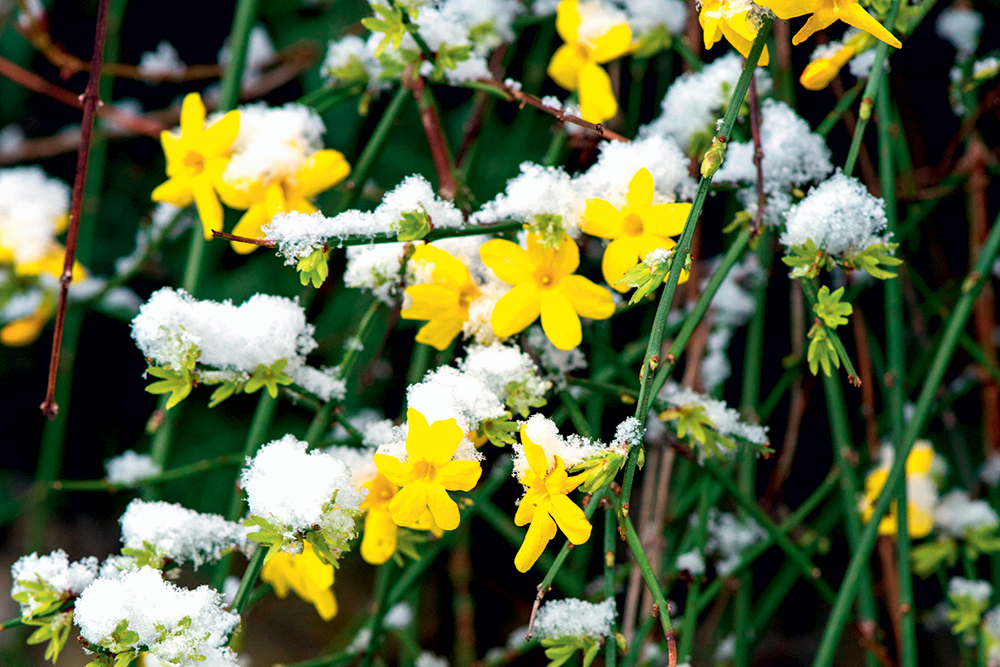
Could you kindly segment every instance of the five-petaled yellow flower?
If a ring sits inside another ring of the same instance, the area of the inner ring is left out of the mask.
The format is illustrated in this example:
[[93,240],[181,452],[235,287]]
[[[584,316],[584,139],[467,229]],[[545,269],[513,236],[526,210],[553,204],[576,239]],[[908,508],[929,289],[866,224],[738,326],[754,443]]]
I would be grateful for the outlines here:
[[305,601],[313,604],[319,614],[327,622],[337,615],[338,605],[332,589],[334,581],[334,566],[321,560],[310,544],[306,542],[300,554],[277,553],[263,566],[260,576],[263,581],[270,584],[279,598],[286,598],[290,589]]
[[[927,536],[934,527],[934,508],[937,498],[936,483],[932,476],[932,471],[935,453],[930,443],[926,441],[918,441],[913,446],[905,464],[907,491],[907,527],[910,537],[915,539]],[[866,522],[870,520],[874,504],[885,485],[889,474],[889,466],[885,462],[869,473],[865,480],[865,490],[861,505],[862,518]],[[897,508],[894,500],[889,511],[882,518],[879,524],[879,535],[896,535],[898,531]]]
[[[618,107],[608,74],[599,65],[624,56],[629,51],[632,37],[630,28],[625,21],[608,25],[599,15],[603,10],[598,1],[580,3],[576,0],[561,0],[557,10],[556,26],[558,33],[565,43],[554,54],[547,70],[548,75],[560,86],[570,91],[578,90],[582,118],[592,123],[600,123],[616,115]],[[587,21],[589,16],[594,16],[597,20]]]
[[585,481],[587,474],[569,477],[560,456],[554,456],[554,465],[550,467],[546,455],[541,447],[530,440],[526,433],[526,428],[522,425],[520,433],[525,456],[530,466],[520,481],[527,489],[518,507],[514,520],[516,525],[521,526],[530,523],[523,542],[515,557],[515,567],[521,572],[527,572],[538,559],[548,543],[556,534],[557,525],[573,545],[581,545],[589,539],[592,528],[584,513],[567,495]]
[[469,318],[469,306],[481,293],[473,281],[467,267],[460,261],[447,252],[434,246],[424,244],[416,250],[411,261],[433,264],[432,282],[408,287],[405,292],[412,300],[412,306],[401,311],[400,316],[405,319],[430,320],[417,332],[416,341],[434,347],[439,350],[445,350],[462,330],[464,324]]
[[421,529],[430,526],[430,519],[443,530],[453,530],[459,526],[460,515],[457,503],[449,496],[448,491],[469,491],[477,484],[482,471],[479,461],[451,460],[464,437],[464,433],[455,419],[437,421],[429,425],[421,413],[411,408],[407,412],[408,432],[406,441],[407,463],[386,454],[375,454],[374,461],[379,471],[391,482],[401,487],[392,499],[388,507],[392,519],[398,526]]
[[[261,227],[271,222],[274,216],[281,212],[295,211],[303,213],[312,213],[318,210],[310,201],[315,196],[329,189],[347,177],[350,172],[349,164],[340,152],[332,149],[323,149],[308,157],[294,174],[278,176],[266,182],[260,181],[248,184],[242,183],[230,183],[223,179],[219,181],[218,192],[224,202],[233,209],[247,210],[232,232],[236,235],[252,238],[263,238]],[[232,249],[241,254],[248,254],[258,247],[252,244],[231,242]]]
[[514,287],[497,302],[490,318],[495,335],[504,339],[522,331],[540,317],[543,330],[554,346],[562,350],[571,350],[582,342],[581,317],[600,320],[609,318],[614,312],[615,308],[611,294],[585,277],[573,274],[579,265],[579,250],[575,242],[564,234],[559,248],[546,248],[535,235],[528,233],[527,238],[527,250],[508,240],[496,239],[484,243],[480,249],[481,260],[503,281]]
[[168,131],[161,132],[161,141],[167,162],[166,169],[168,180],[157,187],[152,194],[152,201],[169,203],[182,208],[195,202],[202,223],[206,239],[211,239],[213,230],[222,231],[223,212],[216,191],[229,158],[229,150],[239,131],[239,111],[231,111],[209,126],[205,126],[205,108],[198,93],[190,93],[184,99],[180,121],[180,132]]
[[[644,168],[635,173],[630,183],[625,207],[620,210],[608,202],[600,199],[588,199],[582,228],[585,233],[607,239],[612,239],[605,250],[602,262],[602,272],[607,284],[620,292],[628,291],[628,286],[616,283],[624,274],[654,250],[674,248],[675,242],[671,237],[682,232],[692,205],[688,203],[653,205],[654,183],[651,173]],[[688,278],[685,271],[681,276],[682,282]]]
[[901,48],[901,43],[860,5],[858,0],[757,0],[759,4],[772,10],[778,18],[785,20],[808,14],[812,14],[805,24],[793,38],[792,43],[797,46],[815,33],[828,27],[839,20],[868,33],[880,40],[896,48]]
[[[699,22],[702,28],[705,48],[709,49],[724,37],[744,58],[748,56],[758,31],[756,26],[747,13],[755,4],[747,0],[705,0],[702,4],[699,16]],[[765,45],[757,65],[766,66],[769,62],[769,54]]]
[[[374,478],[361,486],[369,491],[366,499],[359,508],[366,512],[364,524],[364,534],[360,548],[360,553],[363,559],[370,564],[377,565],[387,562],[396,551],[398,538],[398,527],[392,518],[389,507],[398,490],[398,486],[392,482],[382,473],[378,473]],[[436,525],[428,511],[413,527],[420,530],[429,530],[439,538],[444,532]]]

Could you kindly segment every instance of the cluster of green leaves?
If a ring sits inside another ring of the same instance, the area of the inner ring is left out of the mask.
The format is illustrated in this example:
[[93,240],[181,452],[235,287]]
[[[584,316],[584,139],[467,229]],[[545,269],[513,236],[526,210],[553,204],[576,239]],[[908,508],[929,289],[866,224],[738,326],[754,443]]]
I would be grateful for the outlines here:
[[898,275],[893,270],[881,267],[894,267],[902,264],[902,260],[892,254],[898,247],[898,243],[876,243],[862,251],[848,257],[844,261],[844,268],[848,270],[863,270],[876,279],[884,280],[894,278]]
[[791,276],[798,278],[817,278],[821,270],[832,270],[835,265],[832,258],[816,246],[812,239],[807,239],[806,243],[790,246],[788,254],[783,257],[781,261],[792,268]]
[[562,243],[565,236],[565,227],[563,223],[563,216],[556,214],[537,214],[533,216],[534,222],[527,225],[527,231],[537,237],[542,246],[549,248],[558,248]]
[[128,619],[123,619],[111,634],[112,647],[105,652],[101,652],[85,667],[129,667],[146,647],[137,646],[140,636],[135,632],[128,629]]
[[434,228],[431,220],[425,209],[422,206],[415,210],[402,212],[400,219],[392,223],[391,228],[397,232],[397,239],[402,242],[420,240],[426,237]]
[[517,423],[511,420],[512,415],[508,412],[507,415],[508,419],[502,420],[485,420],[481,422],[477,430],[477,436],[482,437],[487,437],[490,442],[495,446],[502,447],[508,444],[515,444],[517,441],[513,434],[517,432],[518,428]]
[[59,611],[69,599],[69,595],[63,591],[55,590],[39,576],[35,580],[25,579],[17,582],[24,590],[12,595],[13,600],[21,604],[28,605],[32,611],[22,617],[22,622],[26,625],[38,627],[29,637],[27,643],[31,645],[48,642],[44,658],[55,663],[68,638],[73,616],[72,611]]
[[303,286],[311,284],[315,288],[321,287],[329,275],[328,259],[329,251],[324,248],[316,248],[308,255],[300,259],[297,264],[296,269],[299,273],[299,277],[300,281]]
[[614,451],[609,451],[598,456],[587,459],[572,468],[571,472],[581,472],[587,475],[586,479],[579,488],[586,494],[594,493],[605,486],[615,479],[627,461],[627,455]]
[[147,566],[151,567],[155,569],[162,570],[166,563],[166,557],[163,551],[149,542],[144,540],[143,543],[143,548],[139,549],[126,547],[122,549],[122,554],[133,559],[135,566],[139,568]]
[[194,345],[188,345],[184,352],[183,358],[180,368],[173,368],[170,364],[162,367],[150,366],[146,371],[151,375],[161,379],[146,387],[146,391],[153,394],[171,394],[166,405],[167,410],[172,408],[189,395],[194,385],[195,378],[192,373],[200,356],[200,349]]
[[663,422],[676,421],[675,430],[678,438],[687,441],[693,450],[700,452],[711,458],[725,459],[727,454],[737,450],[737,444],[734,440],[719,433],[713,420],[707,416],[704,406],[689,404],[668,409],[660,413],[659,417]]
[[587,636],[582,637],[570,636],[540,639],[540,643],[545,649],[545,655],[550,661],[547,667],[559,667],[569,660],[578,650],[583,652],[582,661],[582,667],[590,667],[597,655],[602,644],[601,640]]
[[[335,535],[321,529],[311,530],[296,534],[272,523],[263,517],[251,515],[243,522],[246,527],[256,526],[258,530],[247,537],[269,548],[265,558],[265,563],[280,551],[294,552],[304,542],[308,542],[323,562],[336,565],[340,553],[349,550],[348,540],[355,535]],[[360,510],[347,510],[336,505],[336,491],[332,497],[323,507],[323,513],[332,512],[350,513],[355,517],[360,515]]]
[[515,413],[523,418],[527,418],[530,414],[532,408],[539,408],[543,407],[547,404],[547,400],[532,389],[529,385],[532,381],[537,382],[533,377],[519,381],[510,381],[506,387],[506,395],[505,404]]
[[292,385],[292,380],[283,369],[287,366],[287,359],[282,358],[269,365],[259,364],[248,377],[244,374],[239,374],[229,377],[221,377],[211,374],[200,374],[194,370],[194,366],[177,371],[169,367],[150,367],[147,372],[163,379],[150,385],[145,389],[150,393],[157,394],[172,393],[166,405],[168,410],[187,397],[196,383],[208,385],[218,385],[210,397],[209,407],[214,407],[234,395],[241,393],[252,394],[263,388],[275,399],[277,395],[279,386]]
[[374,33],[382,33],[383,36],[375,51],[375,57],[380,57],[391,44],[396,51],[400,49],[404,36],[410,32],[410,27],[404,19],[403,8],[398,5],[389,6],[378,3],[374,3],[371,10],[381,18],[367,17],[361,20],[362,25]]
[[952,625],[952,632],[956,635],[964,635],[965,642],[974,643],[979,629],[983,614],[989,606],[989,599],[978,600],[969,595],[948,595],[952,606],[948,611],[947,616]]
[[817,317],[815,322],[808,334],[809,342],[807,358],[811,374],[817,375],[820,366],[828,377],[832,374],[832,368],[840,368],[843,347],[837,344],[835,328],[848,322],[847,318],[853,311],[852,304],[840,302],[844,292],[843,286],[831,293],[828,287],[822,286],[817,294],[817,302],[812,308]]
[[[640,262],[626,272],[615,284],[622,285],[635,286],[636,288],[629,301],[629,305],[633,305],[660,287],[668,276],[674,255],[674,250],[670,250],[665,261],[655,263],[651,265],[644,261]],[[687,254],[683,271],[690,271],[691,256]]]
[[956,564],[960,553],[960,549],[964,548],[965,555],[972,563],[982,554],[1000,553],[1000,536],[997,525],[966,529],[961,548],[957,540],[941,537],[933,541],[914,546],[911,553],[913,571],[922,577],[927,577],[936,572],[946,570]]
[[[192,620],[190,616],[184,616],[177,624],[176,630],[159,623],[153,625],[157,633],[157,643],[162,644],[167,642],[171,639],[181,639],[185,643],[192,643],[195,645],[201,645],[209,639],[211,633],[207,632],[201,635],[193,635],[190,631]],[[197,653],[191,653],[178,657],[193,662],[205,662],[206,656]]]

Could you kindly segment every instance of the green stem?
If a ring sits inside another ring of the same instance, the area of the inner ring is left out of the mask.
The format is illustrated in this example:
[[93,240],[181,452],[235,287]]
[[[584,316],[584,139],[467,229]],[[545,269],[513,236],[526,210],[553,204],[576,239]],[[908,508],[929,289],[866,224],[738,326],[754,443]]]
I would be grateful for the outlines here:
[[[668,277],[656,313],[640,375],[641,379],[640,394],[636,405],[635,418],[644,423],[653,396],[650,379],[658,364],[663,332],[682,269],[685,264],[694,232],[711,185],[712,175],[702,177],[680,239],[675,249]],[[721,123],[718,135],[719,140],[728,141],[737,117],[748,90],[755,69],[774,21],[770,16],[764,16]],[[631,491],[640,450],[638,446],[630,450],[622,485],[622,515],[627,516]]]
[[959,337],[969,318],[974,302],[990,272],[990,267],[1000,248],[1000,218],[994,224],[972,271],[964,282],[961,295],[947,323],[941,343],[937,349],[918,398],[914,412],[904,432],[903,445],[897,452],[884,487],[874,505],[872,514],[859,543],[853,554],[821,641],[813,667],[829,667],[833,661],[838,641],[849,616],[849,610],[876,540],[880,521],[894,499],[895,491],[905,475],[905,461],[913,444],[926,424],[935,395],[954,353]]
[[54,491],[74,492],[83,491],[116,492],[122,490],[150,485],[185,478],[222,467],[242,463],[242,456],[234,454],[229,454],[199,461],[172,469],[153,476],[137,480],[134,484],[126,485],[113,483],[106,479],[86,480],[61,480],[50,482],[49,487]]
[[834,108],[824,119],[817,128],[816,133],[824,137],[834,128],[842,117],[855,101],[865,85],[865,82],[859,80],[852,88],[845,93],[837,103]]
[[390,102],[352,170],[346,185],[347,191],[337,208],[336,212],[340,213],[352,207],[360,196],[369,173],[390,134],[395,122],[405,103],[411,97],[410,91],[401,85]]
[[245,609],[252,595],[253,588],[257,580],[264,563],[265,558],[268,552],[268,548],[259,544],[251,557],[231,606],[232,611],[239,614]]
[[[860,380],[851,360],[846,351],[840,338],[835,329],[824,324],[824,327],[848,375],[849,382],[855,386],[860,386]],[[809,310],[810,313],[814,312],[813,309],[818,303],[818,296],[816,288],[812,280],[808,278],[800,278],[799,282],[811,306]]]
[[[609,510],[605,512],[604,521],[603,560],[604,588],[604,599],[615,599],[615,554],[617,545],[616,532],[616,522],[612,512]],[[617,655],[617,642],[613,640],[612,636],[609,636],[605,643],[605,667],[616,667]],[[613,636],[614,626],[609,634]]]
[[562,404],[566,409],[572,422],[574,427],[579,435],[585,438],[592,438],[593,436],[590,426],[577,400],[572,396],[568,390],[563,389],[558,392],[559,397]]
[[668,603],[642,547],[641,542],[629,516],[625,515],[621,523],[625,531],[627,543],[645,582],[652,595],[656,608],[655,614],[659,617],[665,637],[672,638],[673,630],[670,618],[670,608]]
[[[690,663],[693,644],[698,615],[701,576],[695,576],[688,586],[685,608],[681,629],[680,643],[678,649],[677,659],[679,663]],[[708,535],[708,516],[711,486],[711,479],[707,474],[701,478],[697,528],[695,534],[695,543],[703,562],[705,557],[704,550]]]

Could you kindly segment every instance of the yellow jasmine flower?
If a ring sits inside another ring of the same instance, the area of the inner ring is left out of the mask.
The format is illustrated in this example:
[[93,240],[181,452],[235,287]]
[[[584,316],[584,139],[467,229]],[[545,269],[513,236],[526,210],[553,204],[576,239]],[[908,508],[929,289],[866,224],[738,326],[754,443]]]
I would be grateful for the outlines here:
[[898,49],[903,45],[859,4],[857,0],[757,0],[759,4],[772,10],[778,18],[785,20],[808,14],[812,14],[805,24],[793,38],[792,43],[797,46],[815,33],[828,27],[839,20],[868,33],[880,40]]
[[[747,16],[754,3],[748,0],[705,0],[701,7],[699,22],[703,30],[704,45],[706,50],[711,48],[724,37],[743,57],[747,58],[758,31],[754,22]],[[769,62],[769,54],[765,45],[757,65],[766,66]]]
[[490,319],[495,334],[503,339],[522,331],[540,317],[544,332],[555,347],[562,350],[569,350],[578,346],[582,340],[580,317],[600,320],[609,318],[614,312],[615,308],[611,294],[585,277],[573,274],[579,265],[579,250],[575,242],[565,234],[559,247],[554,249],[543,246],[536,235],[528,233],[527,238],[527,250],[508,240],[496,239],[487,242],[480,247],[481,260],[503,281],[514,287],[496,303]]
[[[399,488],[383,474],[379,473],[372,479],[361,486],[369,491],[366,499],[359,508],[366,512],[364,524],[364,534],[360,549],[361,556],[367,562],[374,565],[385,563],[396,552],[398,536],[398,527],[392,519],[389,507]],[[439,537],[444,533],[434,522],[428,509],[412,527],[421,530],[428,530]]]
[[[346,178],[351,168],[341,152],[325,148],[308,157],[294,174],[279,176],[266,182],[261,181],[250,184],[232,184],[220,179],[217,185],[219,194],[223,201],[232,208],[246,211],[234,229],[232,234],[252,238],[263,238],[261,227],[271,222],[274,216],[281,212],[295,211],[308,214],[319,210],[309,201],[315,196],[329,189]],[[240,254],[247,254],[257,249],[256,245],[232,242],[231,247]]]
[[[934,523],[934,508],[937,498],[936,482],[931,475],[935,456],[934,448],[926,441],[919,441],[914,444],[906,460],[905,469],[907,489],[907,526],[910,537],[915,539],[927,536],[932,530]],[[860,508],[863,521],[870,521],[874,504],[885,485],[889,472],[891,462],[884,457],[879,466],[868,474],[865,480],[865,489]],[[879,526],[879,535],[896,535],[898,531],[897,508],[894,500],[889,511],[881,520]]]
[[300,554],[277,553],[263,566],[260,576],[263,581],[270,584],[279,598],[286,598],[290,589],[302,599],[312,604],[323,620],[329,621],[338,613],[338,605],[332,589],[334,581],[334,565],[323,562],[309,543],[305,541],[303,550]]
[[11,321],[0,329],[0,344],[11,347],[18,347],[27,345],[33,342],[38,338],[49,318],[53,313],[54,309],[51,303],[43,302],[32,315]]
[[[585,233],[605,239],[612,239],[605,250],[602,262],[602,271],[605,281],[615,290],[625,293],[630,287],[617,284],[624,274],[656,249],[671,249],[676,245],[672,237],[682,232],[692,205],[688,203],[653,205],[654,183],[651,173],[644,168],[637,171],[630,183],[625,207],[619,209],[602,199],[588,199],[584,215],[582,229]],[[681,283],[688,278],[685,271],[681,277]]]
[[[12,321],[0,328],[0,344],[11,347],[25,346],[34,342],[39,337],[47,322],[55,312],[55,297],[53,292],[46,292],[34,313]],[[46,273],[58,279],[62,275],[65,251],[61,245],[54,243],[48,253],[35,261],[18,263],[14,264],[14,273],[21,276],[38,276]],[[75,260],[72,273],[73,281],[84,280],[89,274],[79,262]]]
[[849,45],[845,45],[828,56],[817,58],[811,61],[803,71],[800,77],[800,82],[805,89],[816,91],[821,90],[830,84],[840,71],[856,54],[856,49]]
[[592,528],[584,513],[567,495],[585,481],[587,474],[568,477],[563,461],[557,455],[551,470],[543,449],[528,438],[524,425],[519,433],[529,467],[520,481],[527,489],[518,507],[514,520],[516,525],[521,526],[530,523],[523,542],[515,557],[515,566],[519,572],[527,572],[538,559],[548,543],[556,534],[557,524],[573,545],[583,544],[589,539]]
[[401,317],[405,319],[430,320],[419,331],[416,337],[417,342],[432,346],[439,350],[445,350],[462,330],[464,324],[469,318],[469,307],[480,295],[480,291],[472,279],[468,268],[460,261],[447,252],[434,246],[425,244],[416,249],[411,261],[433,264],[432,282],[408,287],[405,292],[412,300],[411,306],[401,311]]
[[581,3],[577,0],[561,0],[557,10],[556,26],[558,33],[565,43],[554,54],[546,72],[560,86],[569,91],[578,91],[582,118],[593,123],[600,123],[615,116],[618,110],[618,105],[613,92],[609,76],[599,65],[624,56],[629,51],[632,37],[628,24],[624,21],[609,24],[602,15],[605,11],[600,2],[594,1]]
[[198,93],[190,93],[184,99],[180,121],[180,131],[165,131],[161,133],[161,141],[167,161],[166,170],[169,179],[152,192],[152,201],[169,203],[181,207],[195,203],[202,222],[206,239],[210,239],[212,230],[222,230],[223,213],[216,191],[229,158],[229,150],[239,131],[239,111],[231,111],[209,126],[205,127],[205,108]]
[[399,526],[426,530],[428,512],[436,525],[445,530],[453,530],[459,526],[460,515],[457,503],[449,496],[448,491],[469,491],[477,484],[482,471],[479,461],[451,460],[465,435],[455,419],[441,420],[429,425],[421,413],[411,408],[407,412],[408,430],[406,442],[407,462],[385,454],[375,454],[374,461],[379,471],[389,481],[401,487],[388,505],[392,520]]

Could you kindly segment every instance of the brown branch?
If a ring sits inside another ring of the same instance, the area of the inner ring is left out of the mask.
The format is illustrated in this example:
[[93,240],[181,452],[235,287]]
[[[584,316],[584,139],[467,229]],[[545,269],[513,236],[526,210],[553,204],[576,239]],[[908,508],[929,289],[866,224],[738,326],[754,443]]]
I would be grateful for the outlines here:
[[425,132],[438,179],[438,190],[441,197],[450,200],[454,200],[458,190],[452,170],[452,162],[438,111],[436,107],[426,90],[426,83],[424,79],[411,64],[403,75],[403,84],[410,89],[417,104],[422,125]]
[[216,230],[212,230],[213,238],[217,238],[236,242],[271,248],[277,247],[278,243],[276,241],[260,238],[253,238],[242,236],[232,234]]
[[851,315],[852,324],[858,363],[858,371],[862,383],[861,388],[862,402],[861,411],[865,421],[866,431],[866,440],[869,457],[873,460],[877,460],[879,445],[877,417],[875,407],[874,383],[867,329],[861,309],[854,309]]
[[96,24],[92,62],[98,64],[89,73],[87,86],[82,96],[83,114],[81,126],[81,140],[78,152],[77,165],[72,195],[63,271],[60,280],[60,289],[50,361],[46,398],[40,406],[42,411],[50,420],[55,418],[58,412],[58,406],[55,400],[55,391],[68,296],[68,289],[71,282],[75,258],[83,196],[94,119],[99,105],[100,64],[103,56],[108,5],[109,0],[100,0]]
[[551,115],[564,123],[570,123],[595,132],[600,138],[626,142],[630,141],[618,133],[606,128],[601,124],[594,124],[579,117],[565,112],[564,110],[546,105],[539,98],[516,89],[501,82],[492,79],[480,78],[477,82],[489,86],[504,94],[508,101],[517,101],[521,107],[529,105]]
[[[83,109],[81,97],[71,91],[51,83],[40,76],[0,56],[0,75],[26,88],[48,97],[56,101],[78,109]],[[158,138],[161,132],[170,127],[151,119],[124,112],[112,105],[101,105],[97,110],[98,115],[135,133]]]
[[761,115],[755,73],[750,79],[749,96],[749,112],[754,151],[753,161],[756,168],[757,180],[757,212],[753,224],[752,238],[760,234],[766,203],[766,198],[764,188],[764,178],[762,161],[764,157],[761,138]]
[[888,610],[895,640],[897,655],[901,655],[902,645],[902,622],[901,615],[899,573],[895,540],[891,536],[879,535],[877,543],[877,547],[882,573],[882,582]]

